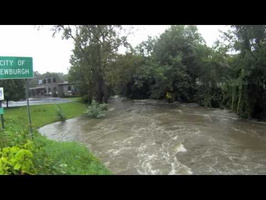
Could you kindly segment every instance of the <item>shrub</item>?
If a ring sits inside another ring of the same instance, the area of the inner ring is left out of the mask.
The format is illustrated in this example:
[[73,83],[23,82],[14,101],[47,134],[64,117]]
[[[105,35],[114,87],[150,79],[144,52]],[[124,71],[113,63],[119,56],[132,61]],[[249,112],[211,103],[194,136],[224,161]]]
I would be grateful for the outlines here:
[[96,118],[100,118],[105,116],[106,115],[102,112],[105,110],[107,110],[107,104],[100,104],[98,103],[94,100],[93,99],[91,105],[88,106],[87,111],[87,113],[86,111],[88,117]]
[[10,126],[5,127],[5,130],[1,131],[0,134],[0,149],[6,147],[19,145],[27,143],[28,140],[31,139],[31,134],[30,136],[28,129],[30,127],[26,126],[23,130],[19,131],[17,131],[17,130]]
[[36,169],[35,169],[32,161],[33,157],[33,152],[32,154],[33,149],[33,145],[32,141],[28,140],[27,144],[9,147],[6,147],[2,149],[0,149],[0,174],[3,175],[12,175],[19,174],[36,174]]
[[57,107],[56,114],[59,120],[63,122],[66,120],[66,116],[59,104],[57,104]]

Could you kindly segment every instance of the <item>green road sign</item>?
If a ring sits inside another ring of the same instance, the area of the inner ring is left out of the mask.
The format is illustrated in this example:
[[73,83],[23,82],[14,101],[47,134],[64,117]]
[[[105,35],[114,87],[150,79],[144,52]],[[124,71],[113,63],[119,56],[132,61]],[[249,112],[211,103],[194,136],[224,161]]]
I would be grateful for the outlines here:
[[4,114],[4,109],[2,108],[0,108],[0,114]]
[[18,79],[33,78],[33,62],[32,57],[10,57],[8,56],[4,57],[0,56],[0,79]]

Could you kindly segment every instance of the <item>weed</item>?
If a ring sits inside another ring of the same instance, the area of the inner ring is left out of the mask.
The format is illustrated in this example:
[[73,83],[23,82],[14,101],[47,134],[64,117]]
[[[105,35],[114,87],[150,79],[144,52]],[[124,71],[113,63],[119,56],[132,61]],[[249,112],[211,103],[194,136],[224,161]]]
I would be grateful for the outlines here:
[[59,121],[64,122],[66,120],[66,116],[59,104],[57,104],[57,108],[56,113],[58,120],[61,120]]

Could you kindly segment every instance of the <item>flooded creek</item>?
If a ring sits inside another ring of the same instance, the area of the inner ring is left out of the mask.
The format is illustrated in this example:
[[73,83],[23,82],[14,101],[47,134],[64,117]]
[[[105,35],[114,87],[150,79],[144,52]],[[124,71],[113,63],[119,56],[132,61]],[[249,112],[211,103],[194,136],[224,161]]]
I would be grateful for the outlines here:
[[111,170],[114,174],[131,175],[139,174],[174,175],[183,175],[200,174],[205,175],[214,174],[212,175],[229,174],[235,175],[242,174],[266,174],[266,123],[246,121],[239,119],[237,115],[226,110],[214,109],[200,107],[195,104],[169,104],[163,101],[157,100],[124,100],[121,98],[115,98],[110,100],[106,113],[106,117],[102,119],[90,119],[84,116],[68,120],[63,123],[59,122],[47,125],[39,129],[39,132],[51,139],[62,141],[76,141],[83,144]]

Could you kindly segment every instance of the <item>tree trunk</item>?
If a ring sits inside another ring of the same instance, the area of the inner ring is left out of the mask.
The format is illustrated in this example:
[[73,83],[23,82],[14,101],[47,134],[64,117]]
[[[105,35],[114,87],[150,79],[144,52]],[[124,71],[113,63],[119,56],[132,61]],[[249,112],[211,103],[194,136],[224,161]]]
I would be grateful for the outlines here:
[[97,80],[98,87],[97,92],[97,102],[100,103],[107,103],[108,101],[108,92],[106,84],[102,76],[100,75],[98,75]]
[[234,86],[233,85],[232,92],[232,96],[231,94],[232,98],[231,105],[231,110],[234,111],[234,104],[236,91],[236,87]]
[[101,91],[99,91],[97,95],[97,97],[96,101],[100,104],[102,104],[103,96]]
[[99,76],[97,82],[98,82],[97,97],[97,102],[101,104],[103,99],[102,83],[102,78],[100,77]]
[[8,102],[10,101],[7,99],[6,100],[6,105],[7,109],[9,106]]
[[89,90],[88,95],[88,104],[91,104],[92,100],[91,90],[90,92]]
[[103,94],[103,102],[107,104],[108,102],[108,92],[107,87],[104,81],[103,82],[103,86],[102,84],[103,88],[102,86]]
[[239,112],[240,104],[242,97],[242,85],[239,89],[239,95],[237,109],[237,114]]

